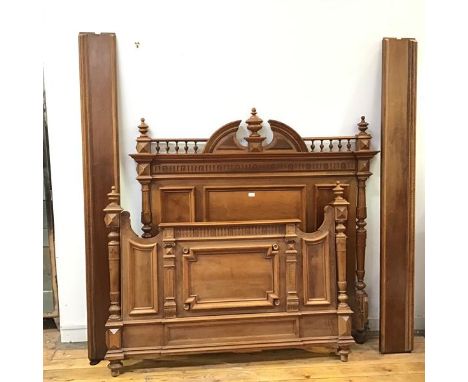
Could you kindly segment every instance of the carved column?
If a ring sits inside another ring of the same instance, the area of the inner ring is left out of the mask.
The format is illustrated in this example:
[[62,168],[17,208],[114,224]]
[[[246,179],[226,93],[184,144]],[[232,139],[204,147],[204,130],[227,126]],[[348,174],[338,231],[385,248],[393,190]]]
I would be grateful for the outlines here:
[[348,217],[348,203],[343,197],[344,190],[341,186],[338,180],[333,190],[336,199],[330,204],[334,207],[335,223],[335,249],[337,262],[338,288],[338,306],[337,310],[338,318],[338,353],[342,361],[348,361],[349,346],[352,342],[351,331],[351,315],[353,313],[348,304],[346,269],[346,242],[347,238],[346,233],[346,224]]
[[263,151],[263,142],[266,137],[263,137],[258,134],[258,131],[262,128],[262,124],[263,120],[257,116],[256,108],[252,108],[251,112],[251,116],[246,120],[247,128],[250,132],[250,136],[245,138],[248,143],[248,152],[259,152]]
[[365,253],[367,233],[365,227],[367,223],[365,220],[367,216],[366,202],[365,183],[368,177],[362,176],[358,176],[358,192],[357,211],[356,216],[357,220],[356,241],[356,272],[357,280],[355,286],[356,291],[355,296],[356,301],[355,324],[355,330],[354,337],[358,343],[363,343],[365,340],[368,327],[368,296],[365,290],[366,285],[364,281],[365,271]]
[[152,224],[151,207],[151,193],[150,195],[151,190],[150,186],[151,180],[140,180],[142,192],[142,204],[141,221],[143,225],[142,228],[143,232],[142,237],[147,238],[151,237]]
[[164,316],[167,318],[172,318],[176,317],[175,283],[175,255],[174,251],[175,245],[174,228],[164,228],[163,233],[163,242],[164,252],[163,257],[164,279]]
[[[142,191],[142,206],[141,219],[143,232],[142,237],[147,238],[151,237],[152,226],[151,201],[151,158],[149,157],[140,156],[136,158],[137,164],[137,180],[141,183]],[[137,145],[136,147],[138,154],[151,154],[151,139],[147,134],[149,127],[145,122],[145,118],[141,118],[141,122],[139,126],[140,135],[137,139]]]
[[286,276],[287,298],[287,311],[298,311],[299,301],[297,290],[297,260],[298,252],[296,249],[296,224],[286,224],[286,238],[287,248],[285,252],[286,256]]
[[[366,180],[371,174],[369,170],[370,162],[367,157],[358,157],[357,162],[357,177],[358,191],[356,215],[356,275],[357,279],[355,285],[355,299],[354,330],[353,335],[358,343],[364,343],[366,339],[368,327],[368,296],[365,290],[366,285],[364,281],[365,271],[365,255],[367,232],[365,228],[367,215],[366,200]],[[358,126],[359,132],[356,136],[356,152],[362,153],[370,150],[371,135],[367,132],[368,124],[363,115]]]
[[110,361],[109,367],[113,376],[119,375],[122,364],[123,354],[121,348],[122,331],[121,302],[120,267],[120,217],[122,210],[120,206],[120,195],[116,191],[115,185],[112,189],[108,196],[109,203],[104,210],[105,214],[104,222],[109,230],[108,237],[108,251],[110,290],[110,298],[109,317],[106,326],[106,342],[108,350],[105,357]]

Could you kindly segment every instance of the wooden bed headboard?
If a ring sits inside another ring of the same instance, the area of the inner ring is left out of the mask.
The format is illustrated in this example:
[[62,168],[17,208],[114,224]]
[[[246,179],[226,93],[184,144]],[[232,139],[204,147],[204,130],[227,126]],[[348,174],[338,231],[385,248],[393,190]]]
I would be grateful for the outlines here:
[[293,129],[280,121],[268,120],[272,135],[270,143],[260,132],[264,124],[253,108],[250,117],[246,122],[249,135],[239,140],[240,120],[229,123],[218,129],[209,139],[197,138],[151,138],[148,134],[148,126],[142,117],[139,127],[140,135],[137,139],[137,153],[130,156],[137,162],[137,180],[141,183],[142,195],[142,237],[152,237],[158,233],[158,225],[162,223],[242,221],[254,221],[282,219],[300,219],[299,227],[306,232],[315,232],[323,221],[324,207],[333,200],[333,188],[338,179],[344,189],[344,198],[350,202],[347,229],[347,272],[349,303],[354,312],[353,333],[357,342],[364,342],[367,325],[367,295],[365,291],[364,274],[366,235],[366,201],[365,182],[371,174],[369,170],[370,161],[378,151],[371,150],[371,135],[367,132],[368,124],[363,116],[358,124],[359,131],[355,135],[330,137],[302,137]]

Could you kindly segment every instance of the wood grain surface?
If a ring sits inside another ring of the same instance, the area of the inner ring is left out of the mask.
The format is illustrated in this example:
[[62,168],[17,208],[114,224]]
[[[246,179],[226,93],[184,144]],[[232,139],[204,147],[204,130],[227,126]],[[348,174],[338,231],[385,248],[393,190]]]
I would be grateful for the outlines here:
[[413,346],[414,292],[414,223],[415,189],[416,83],[416,64],[417,44],[414,39],[403,39],[387,38],[383,40],[382,103],[381,168],[381,253],[380,324],[380,350],[385,353],[412,351]]
[[195,381],[211,382],[220,381],[270,382],[291,381],[364,382],[423,382],[425,377],[425,349],[424,337],[415,337],[413,353],[398,354],[380,354],[378,350],[378,340],[375,336],[362,345],[356,345],[350,355],[351,363],[341,363],[336,357],[330,357],[326,349],[315,348],[315,354],[302,350],[276,350],[254,353],[226,353],[168,357],[155,360],[124,360],[125,372],[116,379],[111,377],[106,366],[107,362],[101,362],[97,365],[91,367],[87,358],[86,343],[76,344],[60,344],[58,329],[44,330],[44,370],[43,374],[45,382],[126,381],[164,382]]
[[103,209],[107,204],[107,194],[115,185],[118,193],[119,179],[116,72],[116,36],[112,33],[79,33],[79,51],[81,98],[84,197],[85,217],[86,267],[87,293],[87,322],[89,359],[93,362],[103,358],[107,349],[105,341],[105,323],[108,317],[109,301],[109,271],[107,253],[107,230],[105,226]]

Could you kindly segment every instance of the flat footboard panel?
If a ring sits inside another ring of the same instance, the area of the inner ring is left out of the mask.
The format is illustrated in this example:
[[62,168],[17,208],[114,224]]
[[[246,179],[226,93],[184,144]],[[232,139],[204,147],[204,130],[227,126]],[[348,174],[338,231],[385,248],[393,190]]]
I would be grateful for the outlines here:
[[124,324],[123,339],[123,350],[126,357],[147,353],[158,355],[171,354],[212,352],[242,350],[262,350],[286,347],[302,347],[317,344],[338,347],[338,330],[336,310],[331,310],[318,313],[308,314],[283,313],[219,316],[214,317],[190,318],[141,322],[130,322]]

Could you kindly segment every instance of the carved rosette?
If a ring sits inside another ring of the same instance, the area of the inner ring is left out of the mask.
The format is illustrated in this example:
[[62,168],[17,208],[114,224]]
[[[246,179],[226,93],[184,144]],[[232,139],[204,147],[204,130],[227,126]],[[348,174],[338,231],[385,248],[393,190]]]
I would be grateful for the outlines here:
[[334,201],[330,204],[334,207],[335,223],[335,248],[337,260],[338,290],[338,307],[337,311],[338,317],[338,353],[342,361],[347,361],[349,352],[349,346],[351,341],[351,314],[353,313],[348,304],[346,269],[346,242],[347,238],[345,225],[348,219],[348,209],[349,203],[343,198],[344,190],[338,180],[333,190],[335,196]]
[[246,120],[247,128],[250,132],[250,136],[245,138],[248,143],[248,152],[259,152],[263,151],[263,142],[266,138],[259,135],[258,132],[262,127],[263,120],[257,116],[256,108],[252,108],[251,112],[251,116]]

